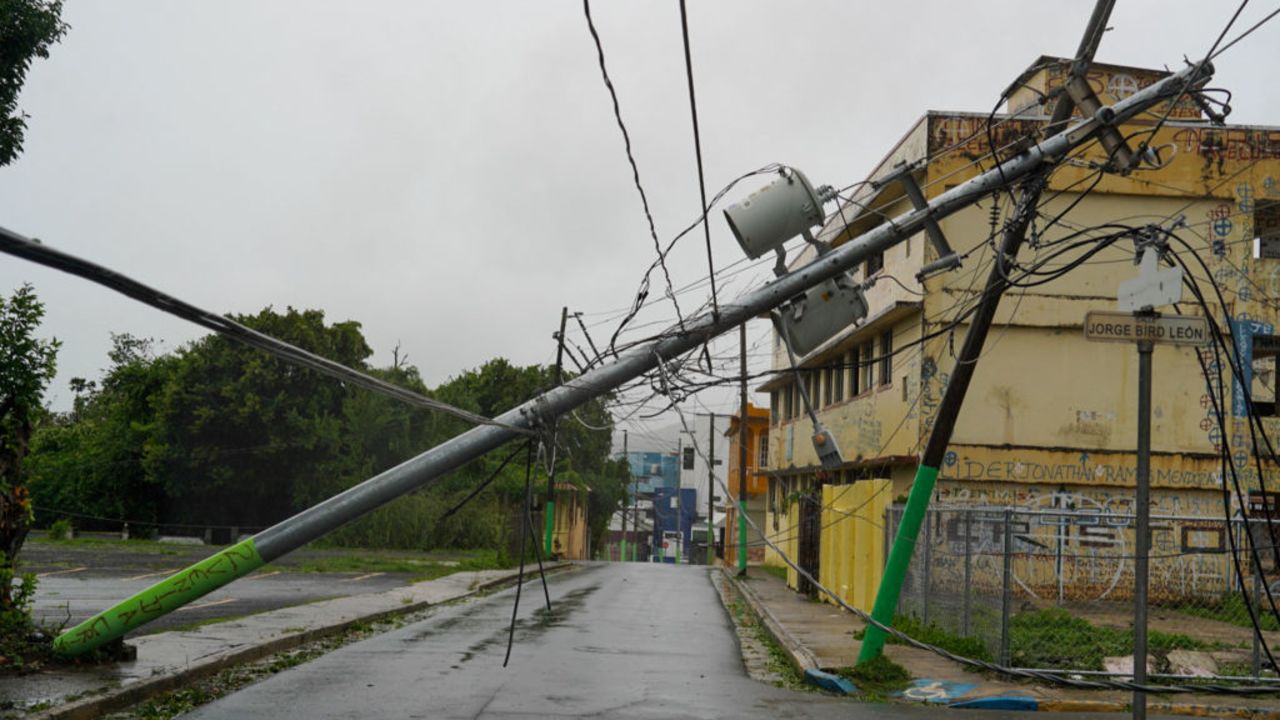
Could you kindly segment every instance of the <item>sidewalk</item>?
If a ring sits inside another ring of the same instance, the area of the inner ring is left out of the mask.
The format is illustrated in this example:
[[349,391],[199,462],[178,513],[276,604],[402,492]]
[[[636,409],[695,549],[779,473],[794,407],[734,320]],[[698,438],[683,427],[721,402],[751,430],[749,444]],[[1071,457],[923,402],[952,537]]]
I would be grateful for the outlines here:
[[[140,702],[152,696],[241,663],[250,662],[344,630],[359,623],[367,623],[467,597],[491,587],[514,580],[516,570],[489,570],[458,573],[384,592],[352,596],[276,610],[184,631],[165,632],[126,639],[137,648],[137,660],[109,665],[61,668],[5,680],[0,692],[0,708],[10,704],[11,710],[0,710],[0,717],[9,717],[8,713],[32,713],[35,707],[47,708],[27,716],[44,720],[91,718]],[[547,564],[548,570],[572,567],[569,563]]]
[[[783,580],[758,568],[751,568],[745,581],[736,579],[731,571],[725,573],[801,671],[811,668],[828,670],[855,665],[861,644],[853,635],[865,625],[859,618],[834,605],[811,600],[789,589]],[[1045,711],[1126,712],[1132,695],[1125,691],[1077,689],[1013,681],[968,671],[963,666],[928,651],[895,644],[885,644],[885,656],[907,669],[919,686],[908,690],[907,699],[933,702],[1002,697],[1028,698],[1027,708]],[[1220,695],[1172,695],[1149,697],[1149,712],[1183,715],[1280,720],[1280,694],[1253,698]]]

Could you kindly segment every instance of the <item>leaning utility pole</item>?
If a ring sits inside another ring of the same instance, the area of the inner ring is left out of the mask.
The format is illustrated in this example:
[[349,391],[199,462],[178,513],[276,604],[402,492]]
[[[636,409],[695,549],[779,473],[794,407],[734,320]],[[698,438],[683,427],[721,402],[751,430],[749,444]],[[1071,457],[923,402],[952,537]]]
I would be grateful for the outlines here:
[[748,396],[747,385],[748,379],[746,345],[746,325],[745,320],[739,327],[740,353],[740,399],[738,473],[738,576],[745,576],[747,572],[747,523],[746,519],[747,509],[747,469],[749,436],[748,423]]
[[[553,429],[551,437],[551,447],[547,450],[550,461],[550,465],[548,469],[547,492],[544,505],[545,523],[545,556],[550,559],[553,553],[555,476],[557,448],[557,430]],[[554,374],[554,380],[556,387],[563,383],[563,368],[562,364],[565,345],[565,336],[567,317],[567,306],[563,306],[559,329],[556,338],[558,342]]]
[[[627,507],[625,493],[622,506],[622,523],[621,532],[620,561],[624,563],[627,559]],[[628,431],[624,428],[623,447],[623,457],[627,464],[629,480],[634,480],[628,449]],[[634,484],[630,481],[628,485]]]
[[921,207],[911,209],[828,252],[820,260],[792,270],[729,304],[721,304],[718,316],[706,313],[669,328],[656,338],[618,352],[614,361],[586,372],[494,419],[495,423],[476,426],[424,452],[201,561],[65,631],[55,641],[55,651],[64,657],[81,655],[301,547],[409,492],[428,486],[446,474],[522,435],[521,430],[549,433],[555,418],[706,343],[711,339],[785,303],[818,284],[845,274],[867,259],[922,231],[929,222],[944,218],[1062,158],[1095,135],[1211,79],[1213,66],[1206,62],[1182,70],[1078,122],[1066,130],[1002,162],[1000,166],[945,191]]
[[[1045,184],[1046,165],[1024,174],[1020,197],[1013,215],[1004,228],[1001,246],[996,256],[937,411],[928,440],[909,494],[872,611],[872,617],[884,625],[892,625],[902,586],[948,444],[1002,294]],[[1082,81],[1104,31],[1114,0],[1098,0],[1078,50],[1062,97],[1058,101],[1048,127],[1058,126],[1070,118],[1074,105],[1069,89],[1078,81]],[[881,653],[885,637],[884,630],[869,624],[859,652],[859,664],[873,659]],[[1107,123],[1097,131],[1109,140],[1118,121]],[[1074,128],[1052,137],[1043,144],[1071,138]],[[1110,111],[1102,107],[1096,111],[1095,118]]]
[[715,412],[709,414],[709,443],[708,472],[706,538],[706,565],[713,565],[715,560],[714,531],[714,492],[715,440]]

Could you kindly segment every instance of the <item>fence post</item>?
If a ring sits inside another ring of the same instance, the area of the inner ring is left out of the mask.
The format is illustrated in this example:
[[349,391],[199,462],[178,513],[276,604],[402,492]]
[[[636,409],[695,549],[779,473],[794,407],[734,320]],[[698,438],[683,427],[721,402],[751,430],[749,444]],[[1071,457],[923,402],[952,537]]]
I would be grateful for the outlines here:
[[936,516],[936,511],[925,510],[925,542],[923,562],[923,578],[921,588],[923,609],[922,607],[923,622],[926,627],[929,623],[930,614],[931,576],[933,523],[930,515]]
[[[1261,606],[1260,599],[1263,593],[1263,578],[1258,565],[1254,563],[1253,582],[1253,594],[1249,602],[1253,605],[1255,616],[1261,618]],[[1260,676],[1261,666],[1261,653],[1260,632],[1254,631],[1252,641],[1252,652],[1251,665],[1252,675],[1256,681]]]
[[1011,607],[1012,544],[1012,511],[1009,507],[1004,510],[1003,533],[1003,553],[1000,652],[1001,664],[1006,666],[1010,665],[1010,649],[1009,626]]
[[964,535],[964,553],[962,615],[962,634],[967,637],[971,634],[971,567],[972,563],[971,540],[971,528],[972,508],[965,508]]

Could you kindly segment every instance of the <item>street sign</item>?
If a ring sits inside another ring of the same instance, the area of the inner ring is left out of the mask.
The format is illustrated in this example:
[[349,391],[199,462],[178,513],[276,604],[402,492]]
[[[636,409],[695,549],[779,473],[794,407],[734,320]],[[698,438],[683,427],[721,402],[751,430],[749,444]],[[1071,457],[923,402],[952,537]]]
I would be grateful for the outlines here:
[[1084,332],[1086,339],[1097,341],[1126,342],[1150,341],[1154,343],[1197,346],[1208,344],[1211,339],[1208,323],[1204,317],[1192,316],[1143,316],[1120,312],[1090,311],[1085,317]]

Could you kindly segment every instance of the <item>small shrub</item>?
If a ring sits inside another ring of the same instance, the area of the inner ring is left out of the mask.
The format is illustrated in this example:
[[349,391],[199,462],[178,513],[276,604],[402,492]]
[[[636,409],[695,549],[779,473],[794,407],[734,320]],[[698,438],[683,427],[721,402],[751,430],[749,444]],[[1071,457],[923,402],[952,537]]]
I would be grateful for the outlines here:
[[49,539],[57,541],[68,540],[74,538],[74,528],[70,520],[65,518],[56,521],[50,526],[49,533]]

